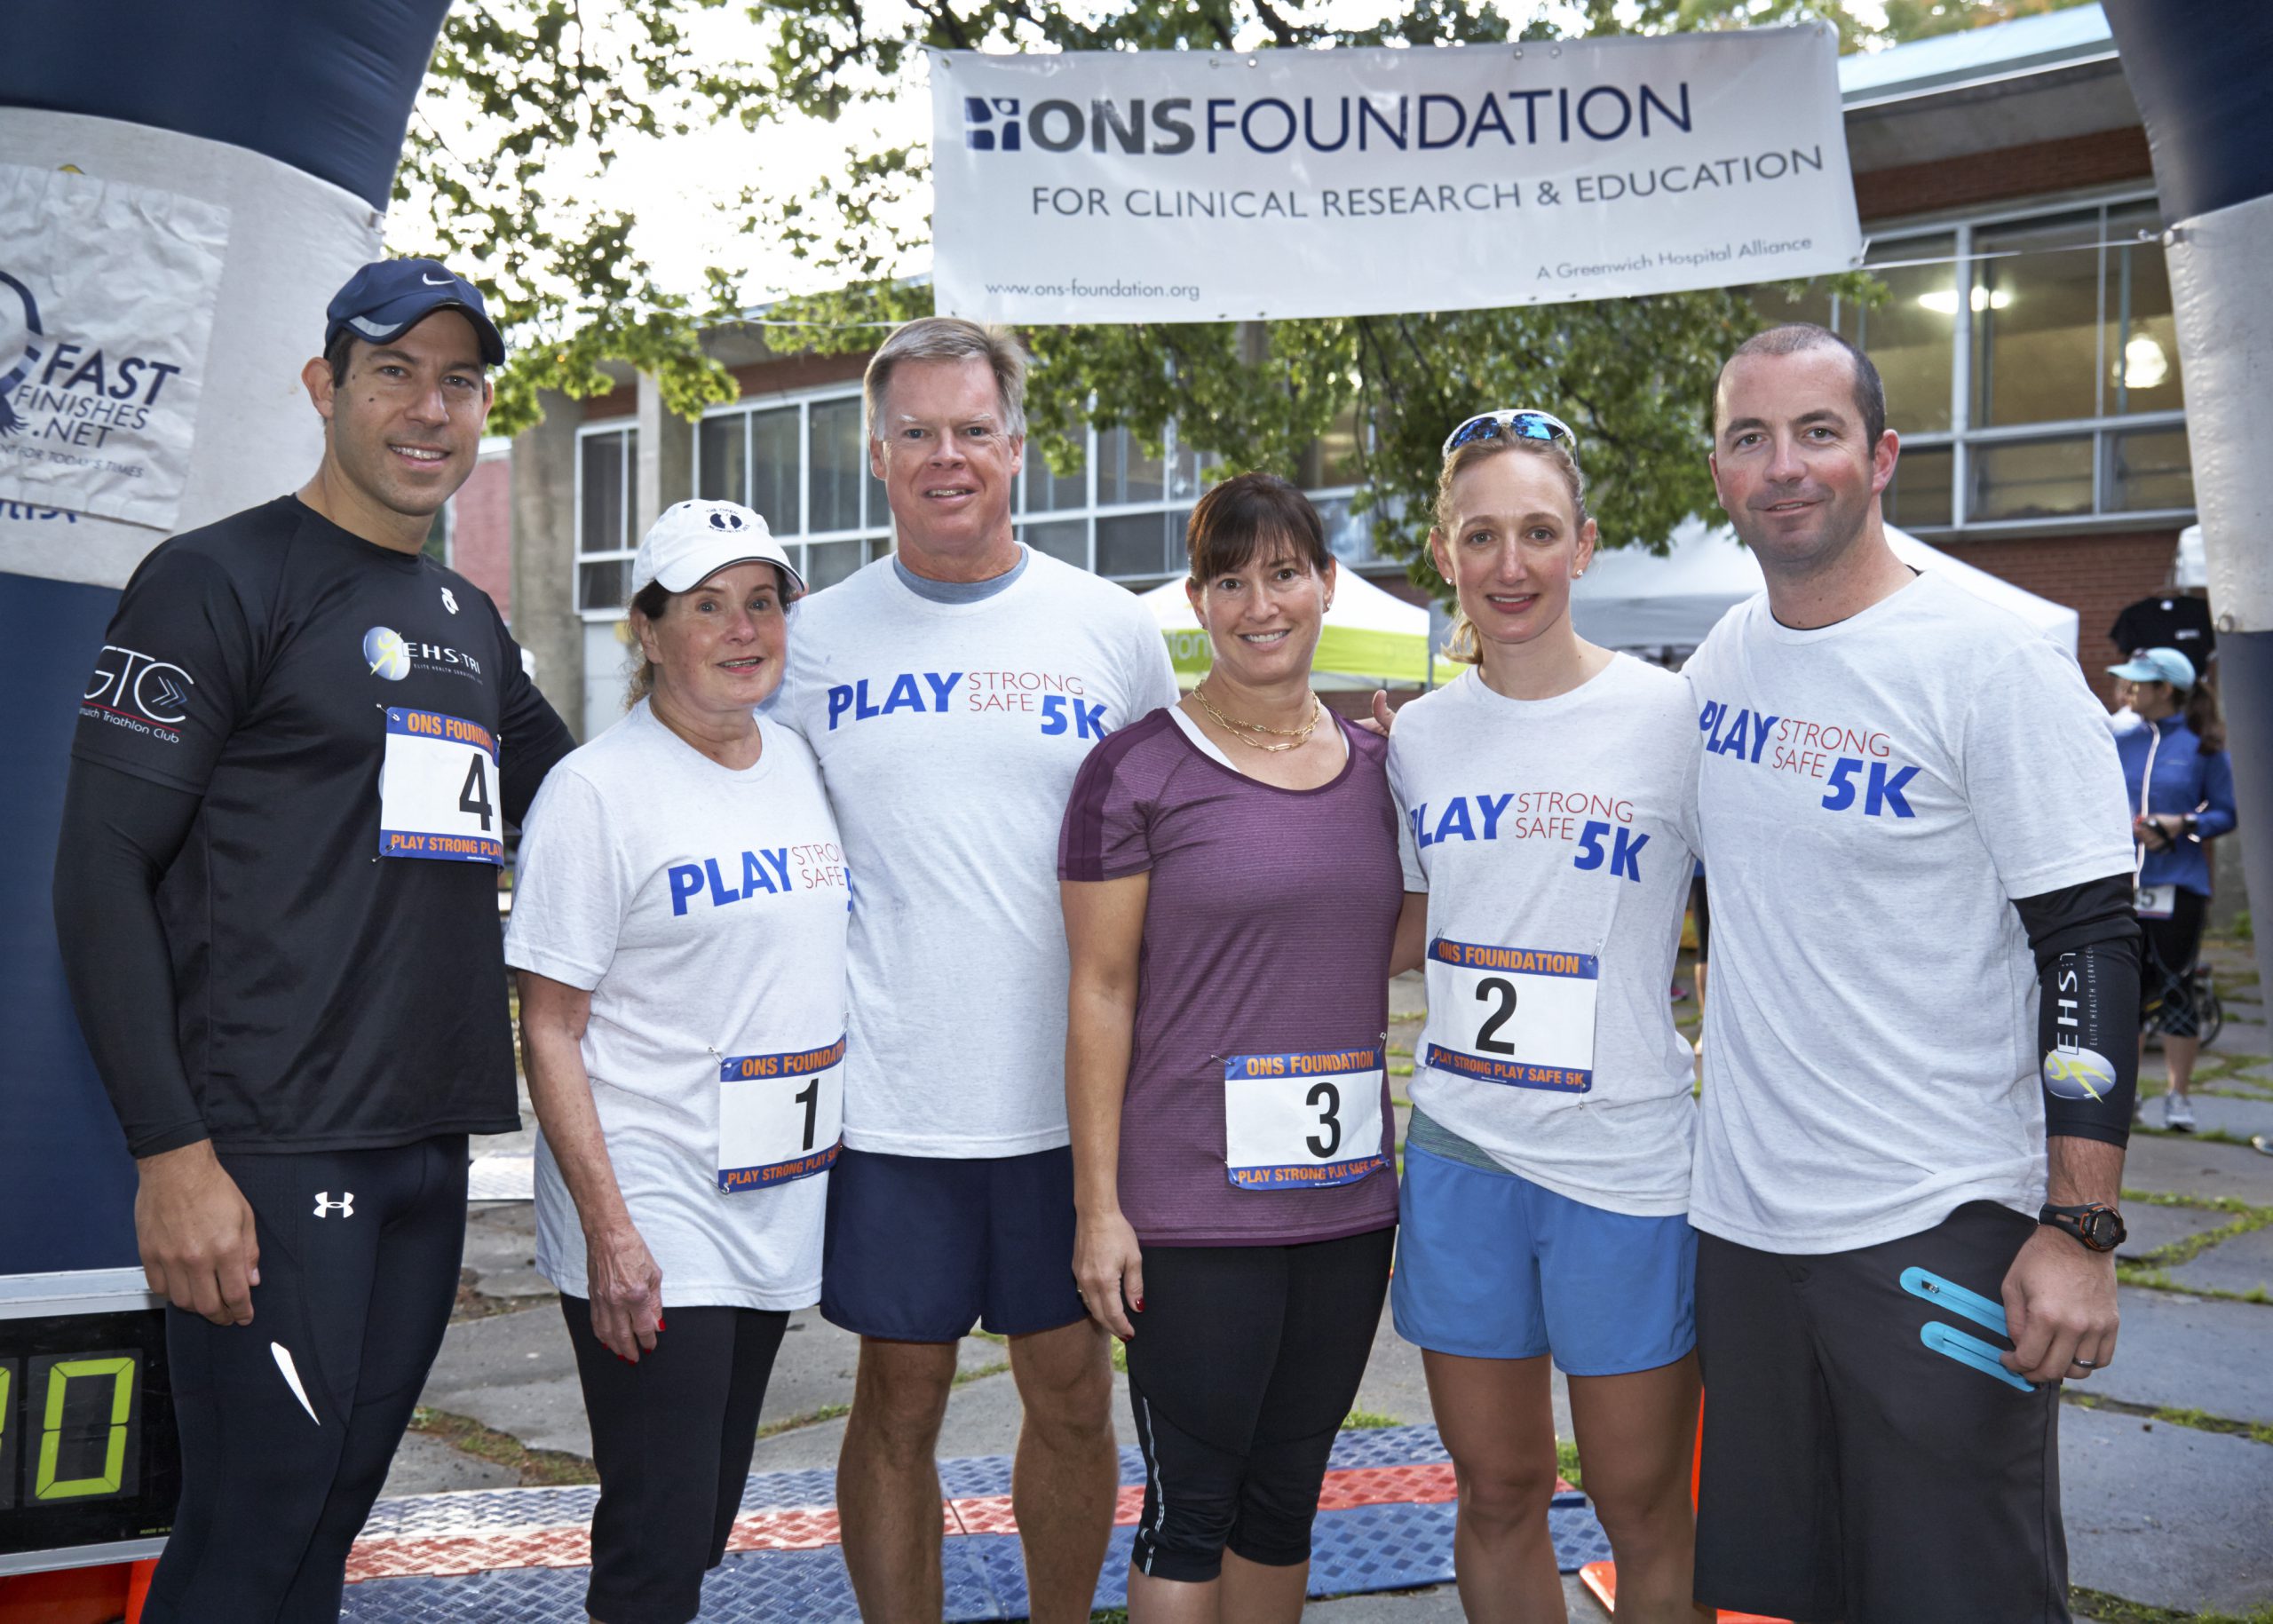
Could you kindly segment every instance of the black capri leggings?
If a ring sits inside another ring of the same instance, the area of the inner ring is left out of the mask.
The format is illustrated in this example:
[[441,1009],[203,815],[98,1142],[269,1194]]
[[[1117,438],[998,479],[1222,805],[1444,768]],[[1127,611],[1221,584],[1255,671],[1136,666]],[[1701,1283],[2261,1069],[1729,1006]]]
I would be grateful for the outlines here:
[[1139,1573],[1170,1580],[1205,1582],[1218,1577],[1225,1549],[1261,1565],[1294,1566],[1309,1560],[1311,1527],[1330,1452],[1358,1388],[1385,1299],[1395,1232],[1392,1226],[1349,1238],[1297,1245],[1244,1247],[1145,1247],[1143,1256],[1145,1306],[1126,1351],[1131,1404],[1147,1470],[1145,1495],[1131,1560]]
[[2206,923],[2207,898],[2182,888],[2174,890],[2173,915],[2166,918],[2143,918],[2140,921],[2147,953],[2142,966],[2142,1019],[2158,1017],[2164,1035],[2182,1038],[2198,1035],[2200,1028],[2191,986]]
[[1698,962],[1703,963],[1709,961],[1710,918],[1707,877],[1702,872],[1692,875],[1690,890],[1690,905],[1695,924]]
[[590,1300],[564,1294],[560,1299],[583,1390],[601,1487],[590,1533],[593,1561],[585,1611],[607,1624],[684,1624],[698,1616],[703,1575],[723,1558],[749,1471],[760,1409],[788,1317],[786,1312],[720,1305],[668,1307],[654,1350],[632,1365],[607,1350],[591,1329]]

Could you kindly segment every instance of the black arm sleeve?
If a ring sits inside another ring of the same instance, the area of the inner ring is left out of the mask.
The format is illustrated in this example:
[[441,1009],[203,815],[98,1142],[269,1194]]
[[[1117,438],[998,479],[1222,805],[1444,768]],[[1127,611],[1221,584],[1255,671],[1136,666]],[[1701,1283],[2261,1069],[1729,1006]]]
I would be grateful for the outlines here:
[[2140,1015],[2140,937],[2130,875],[2122,874],[2016,901],[2039,967],[2040,993],[2039,1033],[2047,1136],[2087,1138],[2119,1145],[2127,1144],[2137,1080]]
[[507,662],[503,675],[500,712],[500,768],[503,810],[508,822],[521,825],[541,784],[554,764],[576,747],[574,736],[523,667],[520,649],[499,622],[498,631]]
[[154,898],[160,883],[187,836],[201,804],[200,796],[80,758],[70,770],[51,896],[62,961],[77,1018],[133,1155],[142,1157],[194,1144],[209,1137],[180,1058],[172,964]]

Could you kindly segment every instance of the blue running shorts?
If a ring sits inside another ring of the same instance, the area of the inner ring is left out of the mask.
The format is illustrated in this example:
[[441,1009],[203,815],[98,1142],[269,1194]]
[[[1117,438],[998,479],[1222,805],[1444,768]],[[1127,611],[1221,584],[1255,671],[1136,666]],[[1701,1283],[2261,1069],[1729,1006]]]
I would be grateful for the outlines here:
[[1423,1349],[1464,1357],[1514,1359],[1549,1354],[1569,1376],[1603,1376],[1653,1369],[1682,1359],[1694,1347],[1695,1232],[1683,1216],[1637,1217],[1588,1206],[1507,1171],[1475,1168],[1407,1144],[1400,1191],[1400,1231],[1390,1296],[1397,1331]]
[[1087,1317],[1073,1272],[1075,1225],[1072,1156],[1068,1146],[1003,1158],[946,1159],[862,1152],[845,1147],[829,1172],[820,1311],[829,1322],[864,1336],[909,1342],[954,1342],[978,1324],[995,1335],[1012,1336],[1057,1328]]

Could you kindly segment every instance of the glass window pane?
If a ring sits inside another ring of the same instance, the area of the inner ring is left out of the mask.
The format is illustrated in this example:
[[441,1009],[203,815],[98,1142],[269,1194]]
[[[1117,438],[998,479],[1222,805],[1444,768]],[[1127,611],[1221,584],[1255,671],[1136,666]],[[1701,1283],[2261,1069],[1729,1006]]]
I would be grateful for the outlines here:
[[867,560],[872,561],[889,556],[893,549],[893,539],[888,535],[869,538],[866,545]]
[[862,482],[866,495],[865,527],[872,528],[889,526],[891,521],[886,487],[870,470],[868,441],[863,439],[859,453],[863,475]]
[[1101,506],[1160,501],[1164,495],[1164,471],[1160,458],[1147,456],[1133,432],[1125,426],[1097,432],[1098,502]]
[[737,412],[703,418],[698,427],[698,496],[703,499],[732,501],[747,504],[748,471],[745,442],[747,414]]
[[2182,427],[2106,436],[2109,451],[2107,503],[2110,510],[2128,511],[2192,508],[2195,501],[2187,432]]
[[[1156,511],[1099,519],[1097,524],[1097,571],[1105,576],[1157,576],[1169,573],[1168,552],[1169,517]],[[1180,519],[1176,527],[1180,536]]]
[[800,456],[797,408],[792,407],[754,413],[751,416],[750,493],[746,503],[765,519],[772,532],[780,536],[802,535],[800,503]]
[[1315,500],[1315,505],[1320,516],[1328,548],[1336,558],[1348,565],[1374,562],[1377,556],[1374,541],[1372,515],[1357,516],[1351,512],[1353,498],[1345,496]]
[[2099,329],[2099,255],[2087,246],[2099,241],[2100,216],[2092,211],[1976,232],[1973,240],[1976,255],[2006,254],[2011,257],[1976,259],[1970,303],[1974,332],[1975,421],[1979,426],[2091,417],[2098,413],[2096,378]]
[[[1796,300],[1787,298],[1782,286],[1754,286],[1743,291],[1764,324],[1774,325],[1790,322],[1807,322],[1827,328],[1834,328],[1830,295],[1810,288]],[[1882,258],[1902,258],[1914,256],[1889,250],[1874,257]],[[1854,307],[1849,304],[1848,326],[1851,328]]]
[[1032,550],[1084,569],[1089,566],[1088,544],[1089,524],[1084,519],[1021,526],[1019,538]]
[[588,553],[625,551],[631,543],[627,541],[625,448],[635,431],[624,430],[587,436],[579,440],[579,455],[582,460],[582,504],[579,551]]
[[2087,513],[2092,510],[2092,440],[2087,436],[2066,440],[1975,446],[1970,452],[1973,493],[1968,517],[1981,521]]
[[[1873,271],[1889,289],[1883,303],[1866,309],[1853,301],[1841,302],[1842,334],[1865,349],[1879,369],[1885,387],[1889,426],[1905,432],[1936,432],[1952,427],[1951,399],[1957,304],[1956,267],[1949,262],[1915,265],[1897,265]],[[1900,239],[1872,252],[1873,261],[1941,260],[1955,252],[1954,236]]]
[[805,548],[806,560],[805,580],[809,590],[817,591],[848,578],[865,564],[865,543],[858,538],[843,541],[811,543]]
[[1307,490],[1355,485],[1359,479],[1358,463],[1359,426],[1354,405],[1339,413],[1322,434],[1304,452],[1296,472],[1296,481]]
[[1194,499],[1216,479],[1221,463],[1221,457],[1216,453],[1201,453],[1180,440],[1180,437],[1169,471],[1169,497],[1187,501]]
[[1952,522],[1954,453],[1948,448],[1913,449],[1905,446],[1900,453],[1893,480],[1884,495],[1883,511],[1886,521],[1905,528],[1948,526]]
[[[1087,505],[1087,478],[1086,456],[1079,456],[1069,469],[1062,472],[1051,467],[1043,456],[1035,440],[1027,440],[1022,475],[1024,511],[1029,514],[1080,510]],[[1076,434],[1076,445],[1086,445],[1086,432]]]
[[856,398],[814,403],[810,409],[809,446],[809,519],[812,533],[858,529],[860,526],[860,400]]
[[2139,231],[2160,232],[2159,210],[2149,203],[2110,211],[2107,241],[2128,245],[2110,250],[2106,289],[2107,313],[2103,353],[2105,365],[2104,397],[2107,412],[2114,415],[2182,408],[2179,351],[2175,335],[2172,297],[2163,250],[2158,242],[2133,242]]
[[606,611],[624,608],[630,597],[630,560],[621,559],[597,563],[586,563],[579,566],[578,609],[588,611]]

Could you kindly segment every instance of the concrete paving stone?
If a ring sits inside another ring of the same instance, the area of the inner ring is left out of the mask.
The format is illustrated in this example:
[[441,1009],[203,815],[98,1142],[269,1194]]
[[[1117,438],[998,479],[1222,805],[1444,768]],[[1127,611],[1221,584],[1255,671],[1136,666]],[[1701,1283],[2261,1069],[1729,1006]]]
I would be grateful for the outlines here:
[[2273,1205],[2273,1158],[2259,1153],[2248,1146],[2207,1143],[2184,1136],[2142,1135],[2130,1140],[2122,1179],[2125,1187],[2204,1198],[2233,1198],[2258,1207]]
[[2118,1253],[2119,1258],[2133,1262],[2160,1248],[2230,1222],[2234,1215],[2205,1208],[2159,1206],[2144,1202],[2128,1204],[2122,1209],[2127,1239]]
[[1425,979],[1421,972],[1414,970],[1393,978],[1389,982],[1389,1012],[1391,1022],[1415,1019],[1426,1012]]
[[[2246,1294],[2253,1290],[2273,1291],[2273,1226],[2265,1226],[2210,1248],[2186,1264],[2169,1271],[2175,1281],[2189,1287]],[[2267,1325],[2268,1334],[2273,1335],[2273,1324]],[[2273,1350],[2268,1350],[2267,1357],[2273,1358]]]
[[2061,1473],[2071,1583],[2157,1607],[2244,1613],[2273,1600],[2273,1448],[2237,1436],[2215,1434],[2111,1412],[2090,1412],[2066,1406],[2061,1415]]
[[503,1300],[542,1299],[558,1295],[553,1286],[535,1268],[535,1223],[533,1205],[527,1201],[479,1202],[469,1209],[463,1266],[475,1274],[475,1289],[484,1296]]
[[383,1497],[519,1486],[519,1474],[511,1468],[463,1453],[439,1439],[410,1432],[398,1447],[381,1492]]
[[2119,1290],[2120,1324],[2117,1356],[2108,1368],[2076,1385],[2077,1390],[2136,1404],[2195,1409],[2229,1420],[2273,1423],[2273,1359],[2266,1356],[2273,1339],[2273,1307],[2125,1286]]
[[[2244,1142],[2257,1134],[2273,1132],[2273,1097],[2207,1092],[2197,1089],[2189,1096],[2198,1119],[2198,1133],[2222,1131]],[[2159,1091],[2144,1104],[2143,1115],[2148,1125],[2159,1130],[2164,1121],[2165,1101]]]
[[559,1310],[544,1306],[451,1325],[421,1396],[421,1405],[469,1417],[533,1447],[560,1450],[589,1459],[592,1449],[571,1346]]

